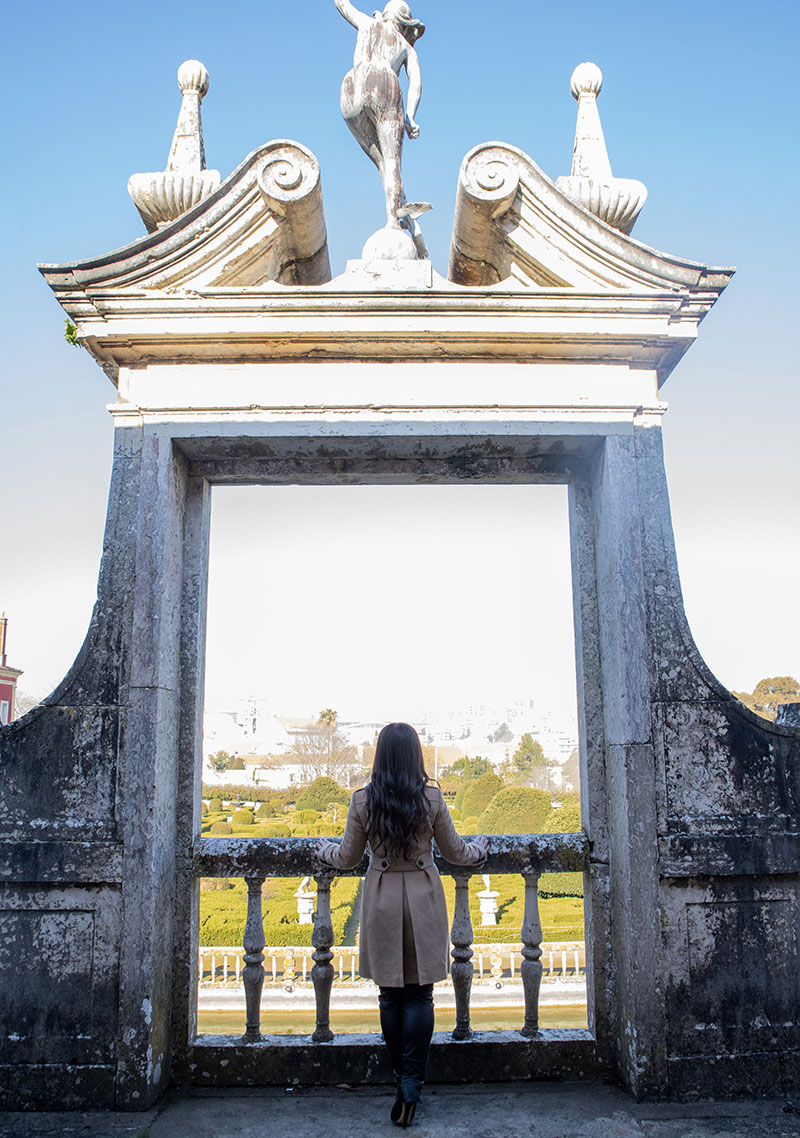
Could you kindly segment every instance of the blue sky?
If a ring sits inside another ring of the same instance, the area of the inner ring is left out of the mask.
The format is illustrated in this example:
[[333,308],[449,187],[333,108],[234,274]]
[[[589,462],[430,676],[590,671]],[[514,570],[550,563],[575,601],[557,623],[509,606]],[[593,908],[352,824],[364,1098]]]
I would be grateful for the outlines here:
[[[457,173],[463,154],[478,143],[497,138],[522,148],[552,177],[569,172],[575,116],[568,80],[575,63],[593,59],[605,72],[600,109],[614,173],[644,180],[650,196],[634,232],[639,240],[680,256],[739,269],[737,275],[663,392],[671,407],[663,425],[673,510],[688,615],[701,651],[723,683],[749,689],[764,674],[800,673],[798,470],[798,368],[795,349],[798,161],[792,90],[799,20],[796,3],[707,2],[693,7],[647,3],[496,4],[428,0],[413,7],[429,28],[419,46],[423,75],[420,140],[405,147],[405,179],[409,196],[434,202],[423,228],[437,269],[445,273]],[[338,88],[352,56],[353,34],[328,0],[297,4],[86,3],[71,7],[46,1],[11,11],[3,41],[4,272],[0,281],[5,331],[0,432],[6,486],[11,485],[0,572],[0,606],[9,614],[12,662],[27,670],[22,684],[39,693],[59,680],[79,647],[93,601],[110,467],[112,387],[86,354],[64,344],[62,316],[34,264],[86,258],[126,244],[143,232],[125,186],[130,173],[164,168],[180,100],[174,72],[184,58],[201,58],[211,73],[211,89],[203,105],[207,162],[226,176],[253,148],[273,138],[296,138],[320,159],[333,269],[339,272],[382,220],[378,177],[357,148],[338,114]]]

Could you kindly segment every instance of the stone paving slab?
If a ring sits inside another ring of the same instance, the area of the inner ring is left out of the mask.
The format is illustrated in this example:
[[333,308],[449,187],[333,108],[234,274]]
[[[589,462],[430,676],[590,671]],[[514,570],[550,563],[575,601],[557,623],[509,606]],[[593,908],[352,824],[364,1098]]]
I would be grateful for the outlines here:
[[[465,1087],[447,1086],[429,1087],[410,1132],[418,1138],[800,1138],[800,1106],[781,1099],[695,1104],[637,1103],[617,1087],[594,1084],[533,1084],[487,1084]],[[200,1091],[171,1095],[150,1111],[139,1114],[0,1113],[0,1138],[261,1138],[370,1138],[397,1133],[387,1117],[393,1098],[388,1088],[361,1088],[261,1089],[250,1091]]]

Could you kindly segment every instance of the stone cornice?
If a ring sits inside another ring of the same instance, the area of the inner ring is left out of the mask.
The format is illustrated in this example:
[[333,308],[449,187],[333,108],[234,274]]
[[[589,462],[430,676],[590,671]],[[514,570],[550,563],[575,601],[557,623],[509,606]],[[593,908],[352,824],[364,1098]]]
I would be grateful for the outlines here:
[[358,293],[336,289],[333,285],[322,288],[202,290],[190,293],[87,289],[62,304],[79,326],[81,341],[114,380],[117,368],[192,361],[269,362],[345,360],[439,360],[600,361],[656,370],[662,382],[696,337],[698,324],[716,299],[715,293],[585,293],[570,289],[510,291],[449,287],[404,293]]
[[330,281],[318,166],[312,154],[296,143],[274,142],[254,152],[210,197],[158,232],[101,258],[62,266],[41,266],[41,271],[77,328],[79,339],[115,383],[119,369],[171,363],[461,360],[539,362],[602,362],[655,371],[662,383],[695,338],[699,324],[733,273],[670,257],[633,241],[569,200],[522,152],[496,144],[475,148],[462,165],[453,241],[452,281],[435,274],[429,262],[352,262],[345,273]]

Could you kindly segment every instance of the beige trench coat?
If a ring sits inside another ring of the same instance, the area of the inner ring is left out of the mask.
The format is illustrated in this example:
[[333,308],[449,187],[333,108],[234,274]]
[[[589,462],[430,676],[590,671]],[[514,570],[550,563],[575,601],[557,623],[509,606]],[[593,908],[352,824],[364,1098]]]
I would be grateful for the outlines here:
[[[449,926],[444,892],[440,876],[433,862],[431,842],[434,837],[443,857],[454,864],[473,865],[485,860],[483,852],[467,843],[457,833],[439,787],[426,786],[430,812],[430,825],[424,829],[406,861],[388,858],[384,849],[371,846],[370,866],[364,881],[360,927],[359,971],[381,986],[399,987],[408,983],[429,984],[446,978],[449,970]],[[369,836],[365,827],[365,787],[353,794],[342,843],[325,859],[335,868],[348,869],[358,864],[364,853]]]

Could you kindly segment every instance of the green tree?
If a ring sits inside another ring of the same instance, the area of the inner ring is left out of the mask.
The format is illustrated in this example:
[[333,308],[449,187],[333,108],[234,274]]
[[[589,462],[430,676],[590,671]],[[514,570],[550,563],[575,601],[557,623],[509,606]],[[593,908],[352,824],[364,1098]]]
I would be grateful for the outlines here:
[[332,803],[349,804],[350,798],[348,792],[331,778],[323,776],[315,779],[300,794],[297,799],[296,806],[297,810],[314,810],[321,813],[328,809]]
[[533,739],[531,733],[524,733],[516,750],[513,755],[511,760],[513,768],[521,774],[528,775],[534,767],[546,766],[546,758],[541,744]]
[[448,767],[443,769],[442,774],[468,781],[479,777],[492,769],[490,762],[479,756],[472,758],[466,756],[457,760]]
[[209,761],[213,769],[220,772],[229,769],[232,762],[232,757],[226,750],[221,750],[209,755]]
[[513,737],[513,733],[504,721],[489,737],[489,741],[495,743],[507,743],[512,741]]
[[769,720],[775,721],[779,704],[800,701],[800,684],[793,676],[779,676],[761,679],[756,685],[752,693],[735,692],[731,693],[749,708],[757,714]]
[[478,820],[478,832],[491,834],[512,833],[536,833],[541,831],[541,827],[552,808],[550,795],[544,791],[521,787],[504,788],[496,794]]

